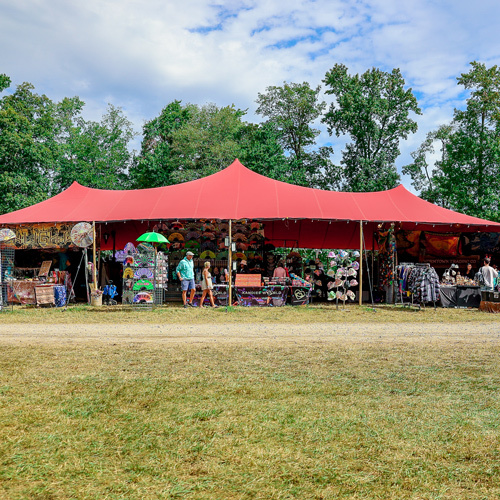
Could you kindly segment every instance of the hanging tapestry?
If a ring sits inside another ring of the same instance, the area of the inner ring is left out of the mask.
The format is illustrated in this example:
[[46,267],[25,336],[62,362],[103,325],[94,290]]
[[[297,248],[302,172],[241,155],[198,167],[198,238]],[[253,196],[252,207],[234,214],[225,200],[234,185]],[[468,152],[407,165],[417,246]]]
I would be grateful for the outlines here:
[[74,247],[70,237],[71,231],[74,225],[73,223],[55,223],[50,224],[42,224],[21,226],[13,228],[16,234],[15,247],[18,249],[45,249],[52,248],[66,249],[70,247]]

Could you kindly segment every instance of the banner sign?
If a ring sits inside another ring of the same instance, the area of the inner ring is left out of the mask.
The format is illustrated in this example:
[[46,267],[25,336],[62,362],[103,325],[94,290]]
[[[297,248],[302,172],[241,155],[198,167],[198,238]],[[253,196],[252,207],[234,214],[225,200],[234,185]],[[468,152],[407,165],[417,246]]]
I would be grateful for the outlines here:
[[235,292],[239,306],[277,307],[280,307],[285,305],[288,292],[288,286],[268,286],[266,287],[235,287]]
[[70,234],[75,223],[53,223],[51,224],[41,224],[11,227],[16,232],[15,249],[66,249],[74,246],[71,241]]
[[[228,302],[228,285],[218,285],[216,284],[212,290],[213,295],[215,304],[221,306],[227,306]],[[199,306],[202,294],[201,287],[197,286],[193,302],[195,306]],[[211,306],[209,297],[207,292],[204,302],[204,305]]]
[[291,297],[291,306],[298,306],[305,305],[309,304],[312,288],[313,287],[290,287]]

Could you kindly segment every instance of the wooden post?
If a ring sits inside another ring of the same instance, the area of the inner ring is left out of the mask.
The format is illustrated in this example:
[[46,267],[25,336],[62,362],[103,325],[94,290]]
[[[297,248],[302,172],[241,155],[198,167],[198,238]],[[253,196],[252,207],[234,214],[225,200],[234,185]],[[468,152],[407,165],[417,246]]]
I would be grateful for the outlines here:
[[359,304],[361,307],[362,303],[362,296],[363,290],[362,292],[363,282],[363,221],[360,221],[360,257],[359,278]]
[[228,250],[228,274],[229,272],[228,278],[229,282],[228,295],[228,306],[232,306],[232,221],[230,218],[229,223],[229,236],[228,243],[229,241]]
[[95,220],[93,223],[93,280],[94,290],[97,290],[98,286],[97,285],[97,272],[96,251],[96,233]]

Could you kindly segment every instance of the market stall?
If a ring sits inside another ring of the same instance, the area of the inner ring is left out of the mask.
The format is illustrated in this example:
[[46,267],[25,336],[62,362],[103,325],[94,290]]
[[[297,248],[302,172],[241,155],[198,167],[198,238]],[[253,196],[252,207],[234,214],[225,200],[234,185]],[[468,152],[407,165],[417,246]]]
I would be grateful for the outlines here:
[[50,271],[52,261],[44,261],[41,268],[19,268],[13,267],[9,276],[6,280],[6,288],[7,292],[6,299],[8,303],[27,305],[52,305],[57,307],[61,307],[65,305],[67,297],[72,287],[71,278],[68,272],[56,270]]
[[[23,244],[27,232],[35,231],[40,245],[47,239],[34,229],[43,223],[54,245],[62,246],[54,241],[68,228],[81,221],[95,222],[98,250],[113,250],[114,254],[145,231],[156,229],[168,238],[174,248],[168,250],[170,273],[190,244],[201,261],[208,256],[214,267],[228,266],[232,272],[231,260],[246,260],[233,254],[241,254],[253,261],[255,273],[270,276],[266,249],[253,250],[246,234],[238,230],[237,224],[259,224],[262,231],[263,246],[325,249],[338,248],[359,250],[359,289],[363,290],[363,249],[378,249],[378,242],[374,235],[392,224],[400,230],[425,231],[473,232],[500,231],[500,224],[454,212],[424,201],[400,186],[391,190],[369,193],[342,193],[301,187],[267,178],[247,169],[237,159],[229,167],[208,177],[172,186],[131,191],[90,189],[75,183],[61,193],[37,205],[0,216],[0,225],[12,228],[16,233],[16,248]],[[232,246],[220,248],[220,236],[214,236],[214,230],[199,227],[204,224],[211,224],[231,226],[232,221],[235,226],[233,230],[226,229],[226,236],[239,247],[233,253]],[[188,237],[188,224],[195,225],[190,230],[200,232],[199,237]],[[184,232],[173,227],[176,222],[182,223]],[[213,197],[213,192],[225,192],[225,196]],[[355,298],[361,302],[363,293],[357,293]],[[248,252],[254,252],[258,256],[250,259]],[[218,256],[223,252],[230,252],[226,257]],[[345,289],[341,296],[353,291]],[[194,202],[185,203],[186,198]]]
[[476,280],[460,275],[457,264],[452,264],[444,273],[442,277],[440,289],[440,298],[442,307],[447,308],[455,307],[458,308],[479,308],[481,301],[481,288],[479,284]]

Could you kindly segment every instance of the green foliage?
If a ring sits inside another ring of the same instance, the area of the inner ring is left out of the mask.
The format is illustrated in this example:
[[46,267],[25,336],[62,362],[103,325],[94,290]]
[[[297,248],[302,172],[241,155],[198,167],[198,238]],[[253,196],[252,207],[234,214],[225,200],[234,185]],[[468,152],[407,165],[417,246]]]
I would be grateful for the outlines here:
[[8,76],[4,74],[0,74],[0,92],[10,87],[11,81],[11,80]]
[[[472,215],[500,221],[499,197],[500,183],[498,176],[500,165],[500,69],[496,66],[488,68],[482,63],[472,62],[470,71],[460,76],[457,80],[459,85],[463,85],[470,93],[464,110],[456,110],[451,124],[440,127],[437,131],[431,132],[417,151],[413,153],[414,163],[405,167],[402,171],[411,175],[414,187],[419,190],[424,198],[452,209]],[[441,142],[441,155],[434,163],[431,170],[427,162],[428,155],[434,152],[433,146],[436,141]]]
[[320,102],[318,98],[321,87],[312,90],[307,82],[300,84],[284,82],[283,87],[268,86],[265,94],[259,93],[256,101],[259,105],[256,113],[265,117],[281,131],[280,140],[285,150],[290,152],[300,159],[305,153],[307,147],[315,144],[315,139],[320,133],[318,129],[314,129],[310,126],[321,114],[326,106],[326,102]]
[[[0,101],[0,190],[3,195],[0,200],[0,212],[3,213],[34,204],[46,198],[50,188],[51,175],[57,162],[59,146],[54,136],[54,130],[56,119],[56,105],[44,95],[38,95],[33,92],[34,87],[27,83],[23,83],[10,95],[4,96]],[[0,87],[6,88],[10,81],[4,74]]]
[[[429,132],[424,141],[417,150],[411,153],[413,159],[413,163],[405,166],[402,169],[403,174],[408,175],[412,178],[412,184],[419,193],[422,198],[433,203],[436,203],[446,208],[450,207],[445,193],[440,190],[436,184],[436,177],[440,175],[439,169],[442,165],[447,153],[447,148],[453,129],[453,125],[442,125],[437,130]],[[435,162],[434,166],[429,165],[428,160],[429,156],[435,157],[439,154],[439,158]],[[439,145],[439,151],[436,150],[436,145]]]
[[259,93],[256,101],[259,105],[257,113],[268,119],[262,126],[264,130],[272,130],[275,141],[282,146],[286,155],[284,159],[280,159],[278,168],[274,167],[267,169],[265,163],[261,167],[264,174],[273,178],[299,185],[316,188],[329,189],[337,186],[332,174],[333,168],[330,158],[333,153],[332,147],[321,147],[315,150],[311,150],[320,131],[312,126],[313,122],[320,117],[326,106],[325,102],[319,100],[320,86],[315,89],[310,88],[309,83],[305,82],[300,84],[284,82],[282,87],[269,86],[264,94]]
[[197,179],[217,172],[225,168],[239,156],[240,148],[237,138],[239,132],[243,125],[242,118],[245,112],[232,106],[218,107],[214,104],[208,104],[201,106],[189,105],[190,120],[183,126],[178,128],[173,135],[172,151],[177,168],[172,175],[172,181],[176,183]]
[[80,116],[75,115],[81,110],[76,106],[72,108],[66,100],[67,108],[62,111],[63,121],[61,128],[61,148],[63,153],[60,158],[57,171],[55,175],[55,186],[57,190],[65,189],[75,181],[88,187],[107,189],[113,189],[127,187],[127,179],[126,172],[132,162],[132,154],[128,149],[128,145],[135,135],[131,123],[124,115],[121,109],[108,104],[108,110],[100,122],[86,121]]
[[[130,122],[126,119],[121,110],[110,105],[107,112],[99,123],[84,120],[80,115],[85,103],[77,97],[65,98],[60,102],[54,102],[44,95],[35,94],[32,84],[22,83],[12,94],[3,96],[0,100],[0,189],[3,195],[0,201],[0,212],[2,213],[26,207],[41,201],[67,187],[74,181],[92,187],[113,189],[127,185],[126,171],[131,161],[131,154],[128,149],[129,142],[135,136]],[[0,91],[9,87],[10,79],[5,75],[0,75]]]
[[241,119],[246,112],[229,106],[219,108],[214,103],[201,106],[190,104],[182,106],[180,101],[173,101],[164,108],[158,117],[145,124],[143,131],[144,136],[141,149],[141,153],[131,171],[132,185],[137,188],[155,187],[193,180],[216,172],[226,167],[238,157],[241,149],[237,139],[244,124]]
[[353,142],[347,144],[341,163],[337,180],[343,190],[352,191],[376,191],[395,187],[400,180],[394,162],[399,155],[399,141],[417,130],[417,123],[409,116],[411,111],[416,114],[422,114],[411,89],[405,90],[403,77],[398,69],[393,69],[391,74],[374,68],[360,75],[350,75],[347,71],[347,67],[337,63],[326,75],[324,82],[327,87],[326,93],[334,96],[335,100],[323,118],[330,134],[334,133],[338,136],[346,134],[350,136]]

